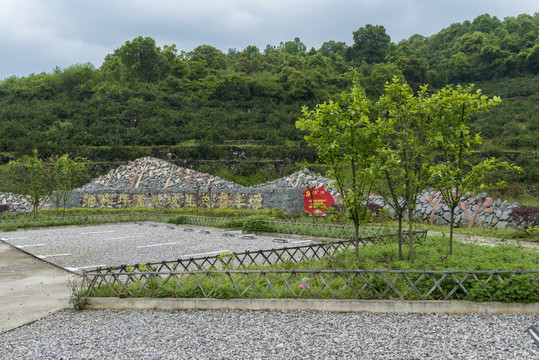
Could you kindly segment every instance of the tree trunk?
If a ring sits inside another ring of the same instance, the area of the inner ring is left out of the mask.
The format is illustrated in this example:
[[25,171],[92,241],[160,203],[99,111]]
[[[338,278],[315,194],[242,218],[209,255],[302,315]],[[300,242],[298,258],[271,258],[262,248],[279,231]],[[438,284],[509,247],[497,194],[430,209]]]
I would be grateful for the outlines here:
[[356,220],[354,223],[355,233],[355,238],[354,243],[355,247],[356,263],[359,264],[359,224]]
[[452,255],[453,251],[453,238],[454,220],[454,209],[455,208],[451,209],[450,222],[450,227],[449,246],[449,255]]
[[402,241],[403,243],[402,234],[402,215],[399,215],[398,222],[398,250],[399,260],[402,260]]
[[412,225],[413,214],[411,209],[408,209],[408,223],[409,221],[408,228],[408,233],[410,248],[410,261],[413,263],[415,259],[414,260],[414,255],[413,236],[413,223]]

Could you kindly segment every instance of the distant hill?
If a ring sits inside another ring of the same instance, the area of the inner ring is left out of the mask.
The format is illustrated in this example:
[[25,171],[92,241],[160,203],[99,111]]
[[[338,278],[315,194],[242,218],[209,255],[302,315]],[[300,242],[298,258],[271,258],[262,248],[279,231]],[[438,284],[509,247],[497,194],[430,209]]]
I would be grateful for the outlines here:
[[[504,99],[501,106],[473,121],[472,130],[481,133],[485,140],[483,151],[537,151],[539,84],[539,14],[531,15],[523,14],[501,20],[484,14],[470,21],[452,24],[431,37],[415,35],[398,43],[393,43],[381,25],[366,25],[353,32],[353,44],[328,40],[318,49],[307,49],[299,38],[260,50],[252,45],[240,51],[232,49],[226,54],[211,46],[201,45],[189,53],[178,51],[174,45],[157,47],[153,38],[137,37],[107,55],[99,69],[90,64],[77,64],[49,73],[33,74],[20,78],[8,78],[0,83],[0,155],[7,157],[28,154],[35,148],[44,156],[68,153],[88,157],[91,161],[119,162],[144,156],[169,155],[168,159],[201,162],[204,171],[215,171],[226,167],[239,176],[250,176],[265,168],[270,169],[260,179],[277,178],[301,167],[297,163],[315,161],[315,154],[303,143],[303,134],[294,127],[303,105],[311,106],[335,97],[350,85],[349,70],[355,67],[369,96],[376,98],[382,91],[384,82],[395,75],[402,77],[415,89],[425,83],[436,89],[452,83],[476,83],[488,96],[499,95]],[[231,160],[241,162],[235,167],[215,164]],[[512,180],[538,182],[529,178]]]

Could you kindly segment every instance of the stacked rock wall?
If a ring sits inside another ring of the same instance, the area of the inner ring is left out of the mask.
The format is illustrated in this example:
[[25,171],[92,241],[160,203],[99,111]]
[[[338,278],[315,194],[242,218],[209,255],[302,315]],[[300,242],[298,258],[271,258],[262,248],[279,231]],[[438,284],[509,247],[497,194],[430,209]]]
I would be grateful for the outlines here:
[[81,188],[82,191],[111,190],[143,190],[147,189],[182,190],[235,190],[245,188],[239,185],[208,174],[185,168],[151,157],[145,157],[134,161],[110,171],[108,174],[95,179]]
[[[338,203],[340,196],[334,185],[335,181],[304,169],[280,179],[251,187],[245,187],[211,175],[182,167],[151,157],[145,157],[121,166],[77,189],[67,207],[99,207],[112,208],[153,207],[157,208],[196,207],[210,208],[229,207],[245,209],[277,208],[290,213],[303,213],[305,205],[301,197],[304,189],[325,187]],[[461,199],[455,215],[456,226],[510,227],[514,225],[509,220],[509,211],[518,204],[509,205],[506,201],[494,200],[485,194],[471,196]],[[449,210],[438,191],[430,191],[420,194],[414,216],[421,221],[442,225],[448,224],[450,219]],[[0,193],[0,205],[8,204],[13,212],[31,212],[31,205],[25,196],[6,193]],[[370,201],[388,208],[381,197],[371,196]]]
[[303,203],[296,189],[288,187],[281,188],[269,187],[245,187],[208,174],[185,168],[155,158],[145,157],[134,161],[111,171],[106,175],[96,179],[76,191],[68,206],[75,207],[99,207],[118,208],[141,207],[169,208],[190,207],[214,208],[229,207],[244,209],[278,208],[291,213],[300,213],[303,208]]
[[[457,208],[455,210],[455,224],[462,227],[498,227],[503,228],[510,227],[514,227],[510,220],[509,214],[514,207],[519,205],[516,203],[510,205],[507,201],[495,200],[484,194],[473,195],[461,198]],[[420,220],[433,224],[444,225],[449,224],[450,220],[450,210],[443,200],[439,191],[430,191],[422,194],[419,199],[415,214]]]
[[[519,205],[516,203],[509,205],[507,201],[494,200],[484,193],[480,195],[472,195],[461,199],[455,211],[454,220],[455,226],[462,227],[500,227],[498,228],[516,227],[510,220],[509,214],[514,207]],[[421,222],[437,225],[448,225],[450,222],[450,210],[442,198],[440,192],[431,190],[423,193],[418,197],[418,203],[414,212],[414,217]],[[387,208],[382,197],[376,196],[372,196],[370,201]]]
[[0,193],[0,205],[9,205],[9,212],[20,213],[26,213],[31,212],[32,206],[29,201],[27,197],[23,195],[19,195],[11,193]]
[[339,200],[340,196],[337,190],[334,186],[335,180],[333,180],[312,172],[307,169],[302,170],[294,173],[286,177],[258,185],[253,186],[254,189],[261,188],[291,188],[303,192],[304,189],[311,188],[319,188],[322,186],[331,193],[335,200]]

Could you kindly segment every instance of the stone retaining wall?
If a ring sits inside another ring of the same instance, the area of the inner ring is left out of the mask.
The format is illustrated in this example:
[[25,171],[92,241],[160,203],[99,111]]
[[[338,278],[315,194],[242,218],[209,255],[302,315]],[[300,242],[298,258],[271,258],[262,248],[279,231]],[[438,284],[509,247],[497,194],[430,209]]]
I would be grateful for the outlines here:
[[[121,166],[94,180],[77,190],[67,207],[104,207],[108,208],[155,207],[201,207],[206,208],[231,207],[243,209],[277,208],[290,213],[302,214],[305,206],[301,197],[302,189],[325,187],[338,202],[340,197],[333,180],[311,172],[307,169],[296,172],[286,177],[251,187],[242,186],[209,174],[182,167],[151,157],[145,157]],[[484,194],[463,198],[456,210],[455,224],[460,227],[473,226],[506,228],[515,226],[509,220],[509,213],[517,204],[508,205],[507,201],[495,200]],[[443,201],[439,192],[429,191],[420,195],[414,216],[422,221],[434,224],[445,225],[449,223],[450,216],[448,207]],[[19,212],[31,212],[31,205],[24,196],[0,192],[0,204],[10,204],[10,211]],[[381,197],[372,196],[370,201],[386,207]],[[49,207],[55,207],[54,202]]]
[[9,212],[16,213],[26,213],[31,212],[32,206],[26,196],[10,193],[0,193],[0,205],[9,205]]
[[225,190],[218,190],[209,191],[147,189],[143,190],[77,190],[68,203],[67,207],[102,208],[127,208],[142,207],[165,208],[197,207],[202,208],[226,208],[249,209],[254,210],[268,208],[277,208],[290,213],[302,213],[304,205],[298,190],[287,188],[282,189],[266,188],[253,189],[249,188]]
[[[474,195],[462,198],[458,206],[455,210],[455,226],[460,227],[485,227],[514,228],[515,224],[510,221],[509,214],[512,208],[518,206],[518,202],[509,205],[507,201],[494,200],[484,193],[479,195]],[[448,225],[450,221],[450,210],[443,200],[439,191],[431,191],[423,192],[419,197],[418,203],[414,212],[414,217],[422,222],[438,225]],[[376,196],[371,198],[372,202],[384,206],[384,200],[380,197]]]

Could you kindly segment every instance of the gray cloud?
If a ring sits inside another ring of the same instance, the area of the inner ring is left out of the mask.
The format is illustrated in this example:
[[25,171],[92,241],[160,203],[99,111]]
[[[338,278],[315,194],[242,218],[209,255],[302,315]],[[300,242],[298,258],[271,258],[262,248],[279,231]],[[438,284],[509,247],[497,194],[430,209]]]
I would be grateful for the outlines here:
[[105,56],[136,36],[148,36],[154,38],[159,46],[175,44],[179,50],[189,51],[199,45],[209,44],[225,52],[230,48],[241,50],[251,44],[263,50],[267,44],[274,45],[299,37],[308,47],[320,47],[323,42],[331,40],[352,43],[352,32],[367,24],[384,25],[394,43],[418,33],[428,37],[453,23],[472,19],[481,14],[488,13],[501,19],[523,13],[533,14],[537,9],[536,0],[467,0],[442,1],[422,0],[202,0],[195,1],[173,0],[84,0],[80,1],[64,0],[0,0],[0,80],[12,76],[25,76],[32,73],[50,72],[57,66],[62,68],[79,63],[92,62],[97,68],[101,65]]

